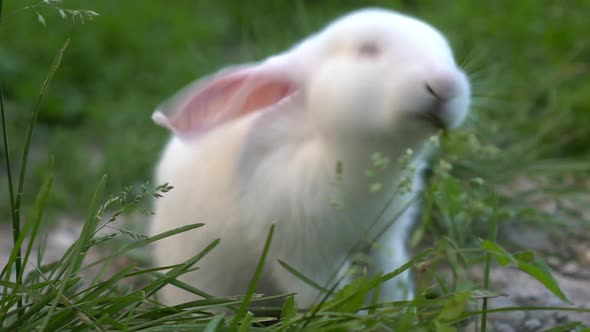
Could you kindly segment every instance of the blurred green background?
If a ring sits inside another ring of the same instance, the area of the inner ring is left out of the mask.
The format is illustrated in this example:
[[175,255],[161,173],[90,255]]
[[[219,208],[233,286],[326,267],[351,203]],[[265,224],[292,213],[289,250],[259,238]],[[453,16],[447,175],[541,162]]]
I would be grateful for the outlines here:
[[[11,157],[16,170],[24,140],[26,127],[40,87],[54,56],[68,37],[70,43],[43,103],[34,137],[25,200],[29,205],[47,173],[53,172],[56,178],[49,205],[50,213],[77,215],[83,213],[98,181],[104,172],[109,175],[109,190],[114,193],[127,185],[142,183],[151,178],[155,162],[168,136],[166,131],[151,122],[151,113],[158,104],[187,83],[226,65],[260,59],[284,49],[341,14],[359,7],[382,6],[415,15],[431,23],[447,35],[460,62],[473,80],[474,108],[470,122],[449,149],[465,175],[481,177],[494,184],[505,185],[536,167],[560,184],[565,176],[584,178],[589,173],[585,163],[589,155],[590,129],[590,38],[590,1],[549,1],[527,0],[478,1],[468,0],[444,1],[433,0],[397,1],[301,1],[100,0],[66,0],[55,5],[63,8],[91,10],[101,14],[92,21],[64,20],[56,9],[42,2],[5,0],[0,27],[0,77],[4,91]],[[6,177],[0,175],[0,221],[9,220]],[[490,147],[496,152],[482,157],[481,147]],[[39,22],[36,11],[45,18],[45,26]],[[3,161],[0,172],[7,172]],[[24,7],[37,4],[33,9]]]

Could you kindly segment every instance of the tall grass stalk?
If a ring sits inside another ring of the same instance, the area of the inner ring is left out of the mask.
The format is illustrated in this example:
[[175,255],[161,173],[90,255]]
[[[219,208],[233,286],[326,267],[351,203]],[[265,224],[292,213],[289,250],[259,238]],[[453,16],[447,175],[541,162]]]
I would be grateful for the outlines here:
[[[496,203],[494,207],[490,222],[490,227],[488,237],[489,241],[494,243],[496,242],[497,228],[497,217],[496,213],[498,209],[498,202],[496,197]],[[485,255],[484,270],[484,283],[483,288],[488,290],[490,286],[490,276],[491,266],[492,254],[487,251]],[[481,332],[487,332],[488,297],[484,297],[482,301],[482,312],[481,316],[482,320],[481,325]]]
[[[14,188],[12,183],[12,179],[10,159],[8,149],[9,144],[8,141],[5,120],[4,104],[2,99],[2,110],[3,136],[7,169],[7,175],[9,186],[9,191],[12,221],[13,243],[17,251],[14,263],[16,275],[16,286],[22,285],[22,255],[21,250],[17,243],[20,236],[21,229],[20,220],[21,204],[24,191],[24,184],[26,176],[28,158],[34,130],[39,112],[42,104],[43,98],[55,73],[59,67],[63,54],[69,43],[68,38],[55,57],[42,85],[33,110],[25,138],[25,143],[23,148],[19,175],[18,186],[15,198]],[[18,299],[17,308],[22,308],[22,299]],[[7,281],[11,274],[7,273]]]
[[231,325],[230,330],[235,330],[242,317],[244,317],[242,324],[248,325],[248,320],[251,320],[252,317],[248,317],[246,313],[249,303],[251,299],[254,294],[255,288],[259,280],[262,275],[262,270],[263,270],[273,237],[275,228],[275,225],[273,224],[270,229],[260,258],[253,276],[246,293],[233,321]]
[[[107,176],[105,175],[100,181],[93,198],[79,239],[76,243],[73,249],[70,261],[65,271],[64,280],[70,280],[74,278],[74,274],[78,272],[84,258],[88,252],[85,247],[90,240],[99,220],[97,212],[100,206],[100,202],[104,194]],[[59,303],[65,300],[62,298],[68,282],[64,282],[59,287],[50,309],[45,318],[41,327],[41,331],[44,331],[47,327]]]
[[[3,82],[0,82],[0,110],[2,121],[4,148],[7,173],[7,178],[9,193],[11,220],[12,224],[13,244],[16,244],[20,231],[20,227],[18,215],[15,203],[14,192],[12,178],[11,166],[7,133],[7,131],[3,93]],[[21,274],[21,252],[19,248],[18,250],[15,263],[15,269],[17,276]],[[0,0],[0,23],[2,18],[2,9],[3,5],[2,0]],[[17,304],[18,308],[22,307],[22,301],[18,301]],[[6,296],[6,287],[3,291],[3,296]],[[0,327],[4,319],[0,318]],[[9,280],[9,273],[6,280]]]
[[[9,189],[10,209],[12,224],[13,245],[16,246],[20,233],[20,226],[14,208],[14,193],[12,179],[11,166],[7,133],[5,114],[3,95],[3,89],[0,82],[0,112],[2,120],[3,135],[3,139],[5,156],[4,157],[6,162],[8,189]],[[19,247],[15,262],[15,268],[17,276],[21,274],[21,251]],[[5,297],[9,288],[4,288],[2,292],[2,296]],[[18,308],[22,307],[22,300],[17,303]],[[0,327],[2,324],[4,319],[0,316]],[[11,273],[7,273],[6,279],[9,280]]]

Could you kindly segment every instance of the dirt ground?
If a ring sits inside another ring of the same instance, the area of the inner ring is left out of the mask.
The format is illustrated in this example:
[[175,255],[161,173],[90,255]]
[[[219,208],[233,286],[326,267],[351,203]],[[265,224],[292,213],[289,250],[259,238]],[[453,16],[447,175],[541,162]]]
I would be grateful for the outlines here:
[[[554,271],[554,275],[565,294],[574,303],[574,307],[590,308],[590,243],[577,241],[573,241],[566,243],[555,243],[542,230],[531,228],[525,229],[521,226],[512,226],[502,231],[504,237],[519,243],[525,243],[530,248],[543,252],[551,252],[552,248],[560,248],[561,255],[546,255],[545,259]],[[568,306],[549,292],[538,282],[527,275],[513,268],[507,268],[497,267],[492,270],[491,276],[492,288],[509,296],[490,299],[490,308],[526,306]],[[490,327],[487,331],[510,332],[526,332],[541,331],[570,322],[580,321],[590,326],[590,314],[558,311],[512,311],[489,315]],[[81,224],[73,220],[63,219],[49,231],[45,256],[46,263],[60,258],[64,251],[76,240],[81,229]],[[0,266],[4,265],[8,258],[12,245],[10,224],[0,224]],[[468,332],[476,331],[477,326],[476,322],[470,322],[461,329]],[[477,268],[469,272],[476,279],[483,278],[482,268]],[[569,253],[563,255],[563,248],[569,248]]]
[[[537,226],[525,226],[513,224],[506,227],[500,233],[505,242],[517,243],[542,255],[545,260],[551,268],[554,276],[563,292],[574,305],[569,305],[558,298],[549,291],[539,282],[516,268],[508,267],[496,267],[491,271],[490,279],[492,287],[495,291],[507,294],[508,296],[490,299],[490,308],[534,306],[553,307],[590,308],[590,242],[585,241],[581,238],[572,238],[565,240],[561,237],[552,237],[549,229],[541,229]],[[492,331],[505,332],[529,332],[544,331],[551,328],[573,322],[581,322],[590,327],[590,313],[558,311],[512,311],[489,315]],[[479,268],[468,271],[475,280],[483,281],[483,270]],[[467,332],[477,331],[475,322],[471,322],[462,330]]]
[[[508,296],[491,299],[489,307],[493,308],[527,306],[535,306],[576,307],[590,308],[590,283],[587,275],[590,269],[580,270],[578,274],[573,275],[562,269],[554,270],[554,275],[564,293],[575,304],[570,306],[560,300],[543,287],[539,282],[518,270],[511,268],[497,268],[492,271],[491,280],[493,288],[509,295]],[[487,330],[502,332],[543,331],[558,326],[578,321],[590,326],[590,313],[582,313],[558,311],[512,311],[489,315],[489,319],[492,329]],[[475,322],[471,322],[464,327],[463,331],[470,332],[479,331]],[[476,271],[475,275],[481,275],[481,271]]]

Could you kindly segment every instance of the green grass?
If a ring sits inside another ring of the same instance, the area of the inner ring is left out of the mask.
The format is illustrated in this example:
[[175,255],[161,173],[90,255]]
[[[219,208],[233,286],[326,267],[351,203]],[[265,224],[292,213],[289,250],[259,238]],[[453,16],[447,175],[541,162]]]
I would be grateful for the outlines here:
[[[589,174],[590,106],[590,46],[588,41],[590,2],[486,1],[371,1],[420,16],[445,32],[474,84],[474,106],[468,124],[460,131],[440,139],[441,154],[435,157],[422,222],[411,243],[434,248],[408,265],[449,265],[452,276],[439,275],[433,267],[420,274],[421,296],[407,303],[377,303],[365,308],[364,300],[388,275],[369,279],[363,276],[317,307],[307,312],[290,299],[282,309],[283,319],[268,327],[267,318],[254,316],[245,309],[261,300],[250,292],[242,298],[216,299],[173,278],[188,271],[218,243],[214,238],[205,251],[164,273],[159,268],[127,267],[112,276],[86,282],[78,275],[92,266],[107,267],[117,256],[176,233],[201,226],[193,225],[150,238],[118,227],[110,236],[98,236],[96,229],[115,226],[119,214],[147,212],[150,196],[166,195],[167,187],[145,185],[168,134],[149,119],[156,105],[186,83],[227,64],[251,61],[281,50],[338,15],[359,6],[359,1],[236,2],[232,1],[165,1],[71,0],[58,6],[89,9],[101,14],[90,23],[62,19],[58,11],[42,4],[34,10],[22,8],[37,1],[4,1],[0,29],[0,73],[2,93],[3,138],[0,189],[0,222],[13,222],[15,249],[0,276],[0,331],[56,330],[145,330],[162,331],[287,330],[384,330],[388,325],[411,331],[453,331],[458,322],[495,312],[479,305],[502,290],[483,290],[488,285],[474,285],[463,279],[462,270],[480,262],[487,275],[493,260],[503,265],[510,264],[533,276],[556,295],[567,301],[539,255],[526,250],[526,243],[510,253],[495,241],[495,226],[510,221],[539,224],[563,233],[589,226],[577,209],[562,203],[588,204],[585,180]],[[62,215],[87,216],[81,237],[56,265],[31,257],[33,241],[25,245],[24,238],[36,239],[43,225]],[[205,299],[166,309],[149,297],[168,282],[202,295]],[[117,248],[113,253],[90,263],[81,261],[91,247],[107,244]],[[548,214],[536,202],[541,198],[565,207]],[[494,310],[587,310],[574,308],[524,308]],[[532,189],[521,189],[513,184],[524,179],[535,184]],[[69,44],[58,63],[53,59],[67,39]],[[224,315],[210,313],[211,309],[230,308]],[[22,272],[27,263],[36,265],[30,274]],[[121,192],[107,199],[106,192]],[[45,25],[39,23],[37,13],[42,15]],[[571,323],[562,330],[580,326]]]

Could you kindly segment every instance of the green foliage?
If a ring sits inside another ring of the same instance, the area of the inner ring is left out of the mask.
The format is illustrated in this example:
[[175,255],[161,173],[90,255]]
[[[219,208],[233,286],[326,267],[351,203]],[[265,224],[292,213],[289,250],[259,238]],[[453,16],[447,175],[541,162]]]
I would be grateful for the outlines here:
[[493,254],[498,262],[502,265],[505,266],[509,264],[513,264],[521,270],[529,274],[543,284],[543,285],[566,303],[571,303],[560,289],[556,281],[553,277],[549,268],[542,259],[531,251],[524,251],[513,254],[511,254],[495,243],[483,240],[482,244],[482,248],[486,251]]

